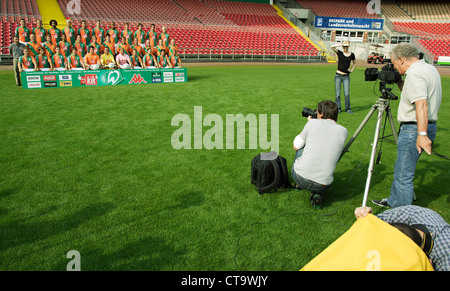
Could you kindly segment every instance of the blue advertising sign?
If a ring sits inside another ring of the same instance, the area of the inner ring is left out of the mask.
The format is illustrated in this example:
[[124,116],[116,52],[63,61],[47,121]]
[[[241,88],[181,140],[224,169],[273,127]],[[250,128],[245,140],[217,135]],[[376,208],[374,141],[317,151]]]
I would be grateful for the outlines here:
[[332,17],[328,17],[316,16],[315,21],[315,27],[323,28],[338,29],[345,29],[368,30],[383,30],[384,20],[382,19],[354,18]]

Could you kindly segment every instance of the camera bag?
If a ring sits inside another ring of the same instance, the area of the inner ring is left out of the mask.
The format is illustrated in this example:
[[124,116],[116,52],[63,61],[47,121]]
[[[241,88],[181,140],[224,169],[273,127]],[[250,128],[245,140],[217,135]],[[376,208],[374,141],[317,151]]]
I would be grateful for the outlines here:
[[284,189],[293,188],[289,181],[289,175],[287,170],[287,166],[286,159],[278,155],[276,152],[272,151],[273,152],[259,154],[252,159],[251,166],[251,183],[256,186],[259,193],[260,194],[266,193],[272,191],[276,191],[280,188]]

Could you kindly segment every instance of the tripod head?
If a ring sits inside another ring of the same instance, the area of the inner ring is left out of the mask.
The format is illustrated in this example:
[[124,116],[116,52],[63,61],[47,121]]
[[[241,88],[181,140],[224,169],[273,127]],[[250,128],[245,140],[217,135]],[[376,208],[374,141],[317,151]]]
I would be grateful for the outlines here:
[[383,99],[398,100],[398,96],[394,95],[391,91],[392,91],[392,88],[388,87],[386,87],[386,83],[382,81],[380,83],[380,89],[379,89],[382,95],[379,97]]

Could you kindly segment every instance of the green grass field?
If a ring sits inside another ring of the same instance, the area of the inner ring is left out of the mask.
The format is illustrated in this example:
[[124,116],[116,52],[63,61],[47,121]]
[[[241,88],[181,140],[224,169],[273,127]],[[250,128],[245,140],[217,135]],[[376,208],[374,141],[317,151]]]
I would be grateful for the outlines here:
[[[0,71],[0,270],[65,270],[70,260],[65,255],[72,249],[81,253],[81,270],[298,270],[345,232],[355,221],[353,210],[362,203],[375,121],[375,115],[336,167],[334,184],[326,193],[325,208],[313,210],[306,191],[288,191],[259,195],[250,182],[250,161],[263,149],[172,149],[171,137],[176,128],[171,126],[172,117],[181,112],[193,118],[194,106],[202,106],[203,116],[212,113],[225,118],[226,114],[279,114],[279,153],[292,165],[294,154],[292,142],[308,120],[300,116],[303,107],[315,108],[322,99],[334,99],[334,65],[270,65],[266,66],[209,66],[188,68],[189,83],[83,88],[72,88],[25,90],[15,86],[12,71]],[[449,195],[446,184],[450,162],[435,155],[423,155],[418,164],[415,181],[417,204],[434,209],[450,222]],[[352,75],[351,88],[352,115],[341,113],[338,120],[352,135],[378,98],[379,92],[375,82],[364,82],[364,68],[359,67]],[[380,164],[375,166],[368,200],[389,196],[396,153],[395,144],[385,140]],[[437,153],[450,157],[449,138],[447,127],[450,123],[450,106],[445,97],[450,93],[450,78],[442,76],[444,99],[439,113],[438,130],[434,149]],[[392,101],[391,106],[396,119],[398,101]],[[374,213],[385,210],[374,206]]]

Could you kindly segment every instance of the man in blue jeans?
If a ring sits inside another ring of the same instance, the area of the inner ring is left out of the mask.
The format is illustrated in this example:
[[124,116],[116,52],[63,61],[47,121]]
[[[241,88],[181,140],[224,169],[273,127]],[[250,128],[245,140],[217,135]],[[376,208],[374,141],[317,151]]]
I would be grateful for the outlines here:
[[300,134],[296,136],[293,142],[293,147],[296,151],[295,158],[292,168],[291,175],[298,188],[311,191],[313,195],[324,191],[330,186],[333,181],[333,174],[345,143],[347,135],[347,129],[342,126],[337,124],[338,110],[337,104],[330,100],[324,100],[318,104],[317,113],[317,119],[313,119],[310,115],[307,123]]
[[441,103],[442,95],[441,78],[435,67],[420,59],[418,48],[412,44],[408,43],[401,43],[396,46],[391,53],[391,59],[395,67],[400,74],[406,76],[404,80],[399,82],[398,86],[402,91],[398,111],[398,120],[400,124],[400,130],[397,148],[397,157],[394,168],[394,180],[391,187],[391,195],[387,198],[380,200],[371,200],[374,204],[386,207],[398,207],[412,204],[414,197],[414,186],[413,181],[417,162],[422,152],[425,151],[430,155],[433,141],[436,137],[438,113]]

